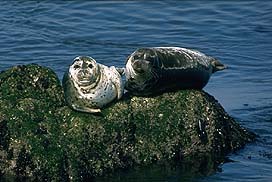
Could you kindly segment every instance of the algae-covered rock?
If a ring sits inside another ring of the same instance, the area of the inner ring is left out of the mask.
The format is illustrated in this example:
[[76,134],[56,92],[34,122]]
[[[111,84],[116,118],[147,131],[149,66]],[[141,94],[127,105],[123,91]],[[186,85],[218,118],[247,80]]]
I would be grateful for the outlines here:
[[230,117],[213,97],[203,91],[185,90],[173,93],[167,93],[153,97],[132,97],[128,95],[119,101],[102,110],[102,113],[97,115],[77,112],[72,110],[66,106],[63,96],[63,90],[55,73],[49,69],[37,65],[15,66],[0,74],[0,179],[24,179],[36,181],[82,181],[113,172],[118,169],[148,165],[156,163],[167,163],[172,162],[181,164],[186,163],[192,164],[196,171],[205,166],[206,170],[213,169],[222,159],[225,155],[240,148],[254,139],[254,135],[243,128]]

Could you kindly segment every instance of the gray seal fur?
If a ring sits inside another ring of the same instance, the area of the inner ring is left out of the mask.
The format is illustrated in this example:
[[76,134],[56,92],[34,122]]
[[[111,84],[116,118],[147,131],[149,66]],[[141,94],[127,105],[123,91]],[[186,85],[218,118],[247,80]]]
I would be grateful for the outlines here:
[[74,61],[65,74],[63,80],[64,93],[67,104],[72,108],[77,111],[93,113],[101,112],[101,108],[107,105],[114,100],[122,97],[124,89],[124,84],[122,80],[121,76],[118,72],[115,67],[108,67],[104,65],[97,63],[93,58],[86,56],[79,56],[74,59]]
[[162,93],[168,91],[174,91],[180,89],[202,89],[207,84],[210,77],[214,72],[225,69],[227,67],[216,59],[206,55],[198,51],[185,48],[175,47],[153,47],[149,48],[139,48],[129,56],[126,63],[125,72],[126,80],[125,89],[134,95],[145,96]]

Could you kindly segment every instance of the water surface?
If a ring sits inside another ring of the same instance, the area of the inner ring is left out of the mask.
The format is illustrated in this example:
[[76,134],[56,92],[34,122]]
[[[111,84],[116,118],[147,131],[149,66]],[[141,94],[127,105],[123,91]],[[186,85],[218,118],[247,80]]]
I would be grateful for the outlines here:
[[178,46],[196,49],[219,59],[230,68],[227,70],[214,74],[209,83],[204,90],[216,97],[230,115],[234,117],[244,126],[255,132],[260,136],[257,142],[248,145],[242,150],[228,157],[234,161],[220,166],[222,170],[206,177],[195,177],[185,175],[178,170],[162,170],[150,169],[124,173],[122,177],[115,177],[115,181],[167,181],[171,182],[180,181],[252,181],[257,182],[270,181],[272,177],[272,83],[272,1],[261,1],[157,1],[39,1],[0,1],[0,70],[4,70],[14,65],[35,63],[52,68],[61,79],[73,58],[79,55],[87,55],[91,56],[101,63],[108,65],[124,66],[126,58],[138,47],[157,46]]

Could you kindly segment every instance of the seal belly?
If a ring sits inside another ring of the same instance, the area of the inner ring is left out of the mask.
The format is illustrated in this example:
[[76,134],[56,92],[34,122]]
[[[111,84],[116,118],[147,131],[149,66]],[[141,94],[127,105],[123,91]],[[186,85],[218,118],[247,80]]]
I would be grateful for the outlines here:
[[95,102],[98,107],[101,108],[105,106],[109,103],[113,101],[113,100],[117,98],[117,93],[115,89],[113,84],[104,83],[102,86],[102,84],[95,90],[94,94],[91,94],[86,96],[88,97],[92,95],[92,102]]
[[174,89],[201,89],[207,84],[210,77],[213,71],[211,63],[212,58],[202,53],[183,48],[171,47],[166,47],[164,48],[155,48],[158,58],[158,60],[162,66],[161,65],[160,72],[160,78],[157,85],[156,84],[157,90],[163,90],[161,91]]
[[166,69],[168,70],[163,69],[162,72],[162,76],[155,87],[157,87],[156,90],[164,91],[168,90],[185,89],[201,89],[207,84],[210,77],[210,71],[201,69],[192,68],[189,68],[185,69],[170,69],[172,70]]

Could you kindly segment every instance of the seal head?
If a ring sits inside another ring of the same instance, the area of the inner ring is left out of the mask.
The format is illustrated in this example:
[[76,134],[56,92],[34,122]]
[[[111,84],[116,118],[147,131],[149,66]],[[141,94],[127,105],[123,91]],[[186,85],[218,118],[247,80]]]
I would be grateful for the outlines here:
[[135,51],[135,52],[130,55],[126,63],[125,75],[126,77],[126,89],[130,91],[134,90],[138,92],[144,92],[148,90],[149,90],[149,87],[155,83],[153,82],[157,82],[159,78],[157,77],[159,76],[158,72],[157,72],[160,67],[158,57],[156,53],[156,52],[151,49],[142,48]]
[[86,86],[90,87],[94,86],[98,79],[99,81],[100,73],[99,67],[94,59],[90,57],[89,57],[80,56],[75,58],[73,63],[72,64],[69,69],[69,74],[70,72],[71,77],[78,86]]

